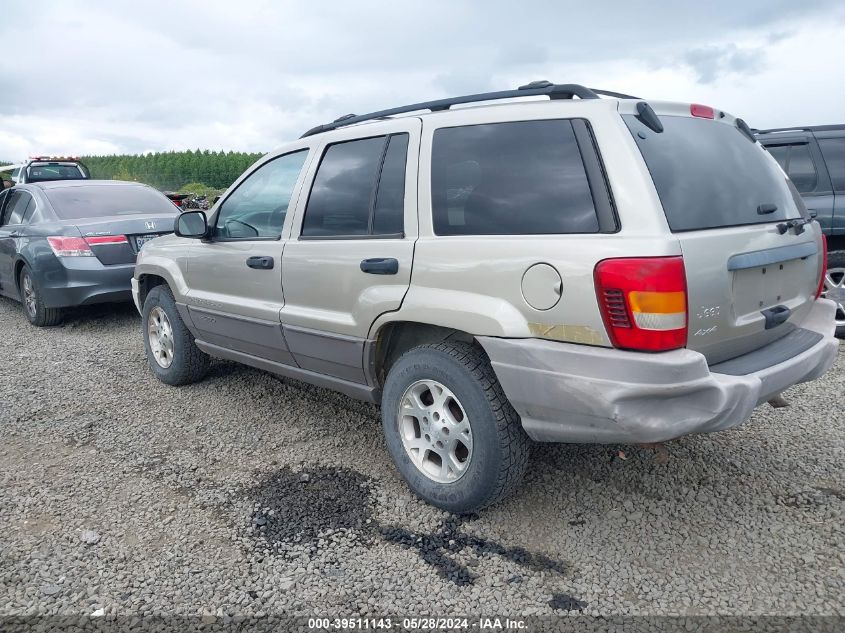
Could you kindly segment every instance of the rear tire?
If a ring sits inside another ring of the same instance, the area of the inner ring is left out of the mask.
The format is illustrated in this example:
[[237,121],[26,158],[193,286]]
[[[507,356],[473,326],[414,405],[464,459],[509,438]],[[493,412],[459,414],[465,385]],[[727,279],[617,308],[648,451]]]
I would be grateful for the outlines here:
[[413,492],[427,502],[448,511],[461,513],[474,511],[501,500],[520,482],[527,466],[530,444],[517,414],[506,398],[486,355],[479,347],[460,342],[444,342],[414,348],[403,355],[391,368],[387,377],[382,400],[382,420],[387,445],[396,466]]
[[840,338],[845,338],[845,251],[840,250],[828,252],[828,268],[825,283],[825,287],[822,295],[838,303],[835,318],[837,325],[836,332],[836,336]]
[[142,316],[142,332],[147,359],[151,370],[161,382],[174,386],[179,386],[198,382],[206,375],[211,359],[197,347],[193,336],[187,328],[179,315],[172,293],[166,285],[159,285],[151,290],[144,301]]
[[42,296],[28,265],[24,265],[20,272],[19,281],[20,296],[25,315],[31,324],[40,327],[55,326],[62,321],[64,311],[59,308],[48,308],[44,306]]

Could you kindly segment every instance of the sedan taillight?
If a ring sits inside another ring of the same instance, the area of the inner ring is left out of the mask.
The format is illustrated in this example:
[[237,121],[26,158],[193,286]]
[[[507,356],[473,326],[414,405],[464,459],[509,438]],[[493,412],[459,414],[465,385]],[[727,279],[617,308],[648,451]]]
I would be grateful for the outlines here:
[[105,236],[74,237],[64,236],[51,236],[47,238],[51,248],[56,256],[67,257],[90,256],[95,256],[91,250],[91,246],[126,244],[128,243],[126,236],[122,235],[111,236],[110,234]]
[[75,257],[86,256],[90,257],[94,255],[85,239],[81,237],[51,236],[46,239],[55,255],[61,257]]

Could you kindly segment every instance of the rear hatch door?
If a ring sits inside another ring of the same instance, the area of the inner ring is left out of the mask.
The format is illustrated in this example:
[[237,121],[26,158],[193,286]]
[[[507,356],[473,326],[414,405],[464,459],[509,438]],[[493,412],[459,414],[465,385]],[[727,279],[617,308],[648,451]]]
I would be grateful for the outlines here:
[[714,119],[691,116],[687,110],[655,108],[665,129],[658,133],[645,126],[635,114],[622,115],[642,153],[662,203],[670,229],[680,242],[686,268],[689,322],[688,347],[704,354],[711,365],[748,353],[793,332],[805,318],[815,298],[822,261],[821,234],[818,224],[810,221],[801,198],[771,155],[741,131],[732,117],[716,112]]

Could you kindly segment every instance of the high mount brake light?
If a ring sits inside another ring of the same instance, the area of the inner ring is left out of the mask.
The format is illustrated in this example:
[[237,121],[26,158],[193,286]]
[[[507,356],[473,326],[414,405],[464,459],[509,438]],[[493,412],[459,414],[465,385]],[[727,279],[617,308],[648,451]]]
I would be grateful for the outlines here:
[[828,266],[828,247],[826,235],[823,232],[821,236],[822,240],[822,263],[818,287],[816,293],[816,298],[820,297],[824,289],[824,284]]
[[603,260],[596,265],[594,276],[598,300],[607,331],[613,345],[618,348],[652,352],[672,350],[686,346],[688,318],[685,269],[682,257],[650,257],[646,258],[624,258]]
[[61,257],[89,257],[94,256],[91,246],[122,244],[128,244],[126,236],[122,235],[114,236],[93,236],[87,237],[51,236],[47,238],[49,244],[55,255]]
[[698,104],[690,104],[690,114],[695,117],[706,118],[711,119],[715,119],[715,112],[713,108],[709,106]]

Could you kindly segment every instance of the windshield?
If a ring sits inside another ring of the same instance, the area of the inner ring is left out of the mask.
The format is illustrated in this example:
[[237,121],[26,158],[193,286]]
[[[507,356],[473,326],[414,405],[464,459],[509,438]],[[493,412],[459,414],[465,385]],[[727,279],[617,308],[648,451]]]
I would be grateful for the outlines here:
[[656,134],[632,115],[622,115],[638,146],[650,172],[672,231],[683,231],[781,221],[801,217],[801,207],[790,183],[773,158],[758,144],[753,143],[734,126],[707,119],[660,115],[665,131]]
[[93,185],[71,186],[47,189],[45,193],[59,218],[64,219],[79,219],[121,215],[166,214],[175,216],[178,212],[175,206],[161,193],[149,187],[135,184],[125,185]]
[[76,164],[61,164],[53,163],[37,164],[30,165],[27,171],[27,182],[38,182],[58,180],[68,180],[85,179],[86,177],[81,168]]

